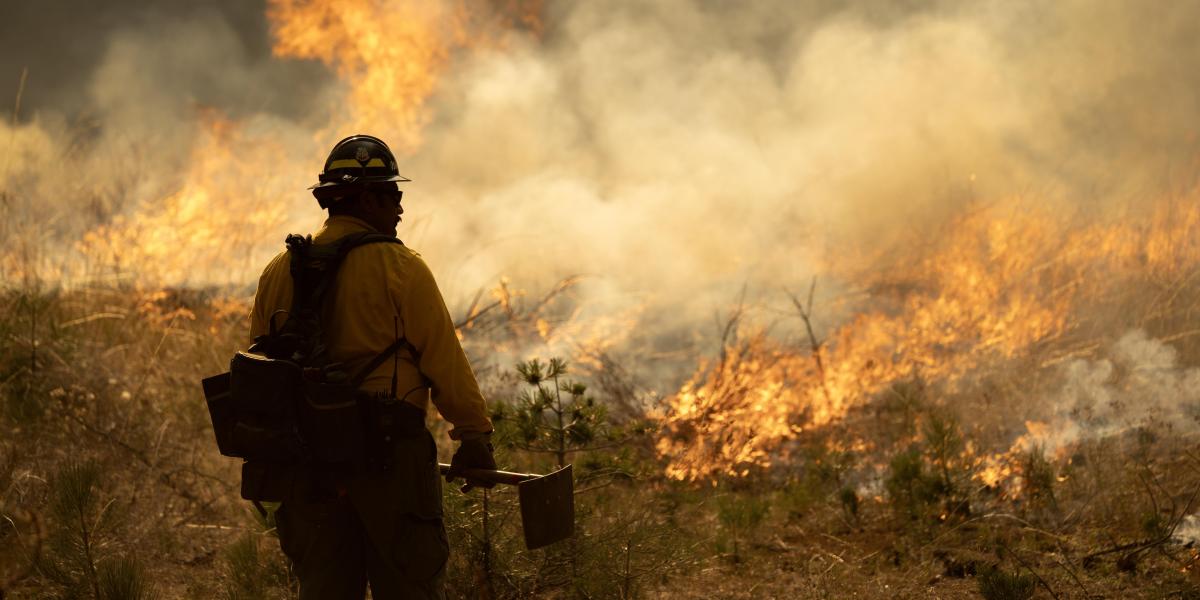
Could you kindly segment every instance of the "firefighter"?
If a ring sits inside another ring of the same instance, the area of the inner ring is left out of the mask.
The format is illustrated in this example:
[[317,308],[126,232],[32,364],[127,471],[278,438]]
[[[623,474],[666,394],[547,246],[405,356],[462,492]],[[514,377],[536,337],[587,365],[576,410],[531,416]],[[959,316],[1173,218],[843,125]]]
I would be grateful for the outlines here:
[[[388,468],[313,472],[310,491],[282,502],[274,515],[282,549],[294,565],[302,599],[363,599],[368,583],[374,598],[444,598],[443,581],[449,547],[442,519],[441,488],[435,444],[424,423],[430,402],[452,426],[449,437],[459,442],[447,481],[469,468],[496,469],[489,439],[492,429],[483,398],[433,276],[419,254],[399,243],[378,243],[355,248],[343,260],[321,317],[329,357],[352,370],[364,365],[399,338],[406,338],[408,347],[370,373],[359,387],[360,393],[390,400],[403,433],[390,442]],[[383,140],[367,135],[354,135],[336,143],[312,192],[329,216],[312,240],[314,244],[329,243],[349,234],[367,231],[395,235],[403,213],[399,184],[410,180],[399,175],[394,156]],[[260,278],[251,319],[251,339],[268,333],[273,316],[292,307],[293,289],[287,251],[273,259]]]

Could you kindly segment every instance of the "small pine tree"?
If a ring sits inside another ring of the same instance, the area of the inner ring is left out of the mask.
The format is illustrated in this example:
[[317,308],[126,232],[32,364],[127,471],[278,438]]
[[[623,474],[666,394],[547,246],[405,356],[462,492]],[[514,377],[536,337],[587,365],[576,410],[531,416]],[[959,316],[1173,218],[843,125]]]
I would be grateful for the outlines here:
[[[542,472],[574,463],[576,482],[576,533],[573,539],[530,553],[514,547],[520,540],[511,529],[514,497],[505,490],[484,490],[479,499],[457,499],[458,513],[474,522],[468,526],[451,526],[469,543],[471,593],[494,597],[539,595],[557,589],[581,597],[636,597],[639,580],[654,571],[646,565],[678,561],[674,550],[662,542],[664,527],[650,511],[610,511],[612,484],[631,478],[636,464],[625,442],[643,432],[634,425],[627,429],[612,422],[606,407],[588,394],[588,385],[569,378],[567,362],[554,357],[548,361],[535,359],[517,364],[514,370],[524,389],[510,398],[493,404],[494,439],[501,464],[520,455],[524,468]],[[619,447],[620,451],[602,452]]]
[[558,467],[566,466],[570,454],[594,449],[598,439],[612,433],[605,408],[587,394],[587,385],[566,378],[567,364],[561,359],[553,358],[547,363],[535,359],[516,365],[517,372],[530,389],[521,393],[511,408],[516,434],[504,440],[510,447],[531,452],[553,453]]
[[146,579],[142,565],[134,558],[117,554],[120,521],[117,517],[114,500],[106,497],[101,487],[104,475],[98,462],[71,462],[63,467],[52,480],[50,509],[52,519],[47,553],[38,560],[39,569],[52,588],[49,597],[74,598],[90,591],[90,597],[100,600],[146,600],[156,595]]
[[721,496],[718,500],[718,520],[730,535],[732,544],[732,557],[735,562],[741,562],[741,552],[739,541],[757,529],[765,519],[770,509],[770,498],[766,496],[744,495],[733,492]]

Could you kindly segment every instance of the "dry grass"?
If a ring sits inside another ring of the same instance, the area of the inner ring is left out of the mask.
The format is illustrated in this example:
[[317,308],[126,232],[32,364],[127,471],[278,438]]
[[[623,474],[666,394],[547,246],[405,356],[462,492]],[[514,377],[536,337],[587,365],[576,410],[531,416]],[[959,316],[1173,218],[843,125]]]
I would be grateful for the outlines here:
[[[984,572],[1011,577],[1015,591],[1036,580],[1035,598],[1192,598],[1200,595],[1195,549],[1168,541],[1183,517],[1195,511],[1200,467],[1193,440],[1165,429],[1145,429],[1082,444],[1063,461],[1031,457],[1023,464],[1025,489],[1019,494],[978,484],[971,463],[948,460],[955,434],[968,443],[973,435],[936,410],[936,402],[914,393],[889,396],[854,412],[845,422],[796,440],[797,461],[763,477],[711,486],[667,481],[648,436],[576,457],[584,476],[605,473],[602,486],[580,497],[581,535],[578,545],[529,553],[520,548],[511,492],[492,492],[495,597],[826,598],[979,598]],[[0,315],[0,513],[0,582],[10,597],[120,597],[205,598],[291,597],[295,588],[270,530],[237,496],[237,464],[217,455],[197,380],[220,370],[245,331],[246,304],[209,293],[86,289],[48,294],[4,293]],[[456,597],[478,597],[479,496],[463,497],[448,487],[449,522],[455,542],[451,590]],[[71,488],[80,494],[92,555],[79,558],[81,526],[63,510]],[[831,441],[867,435],[879,441],[868,451],[839,451]],[[901,476],[895,485],[930,485],[901,504],[883,482]],[[501,461],[530,469],[545,468],[536,456],[509,449]],[[512,382],[512,374],[491,373],[488,385],[496,390]],[[92,470],[84,482],[65,485],[84,463]],[[887,466],[906,450],[910,465],[898,471]]]

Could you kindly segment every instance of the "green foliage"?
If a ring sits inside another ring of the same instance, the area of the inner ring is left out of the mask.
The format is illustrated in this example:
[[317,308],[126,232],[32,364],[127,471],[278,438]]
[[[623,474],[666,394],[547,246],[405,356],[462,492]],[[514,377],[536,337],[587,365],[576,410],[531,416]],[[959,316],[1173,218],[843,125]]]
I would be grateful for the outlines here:
[[251,534],[245,534],[223,550],[225,564],[226,578],[224,585],[225,597],[231,600],[249,599],[262,597],[265,590],[265,582],[261,575],[261,565],[259,559],[257,538]]
[[294,583],[287,560],[280,549],[275,524],[275,513],[280,503],[264,502],[265,516],[256,509],[247,508],[245,515],[250,520],[250,531],[244,532],[221,551],[221,597],[230,600],[255,600],[260,598],[289,596]]
[[962,458],[964,444],[958,424],[951,418],[936,414],[928,414],[922,429],[921,443],[913,445],[893,456],[884,485],[894,512],[910,519],[925,520],[935,517],[941,522],[955,516],[966,516],[970,510],[965,491],[972,474],[970,465]]
[[1026,600],[1033,597],[1036,586],[1036,580],[1033,576],[1007,572],[997,567],[985,569],[979,574],[977,581],[980,593],[985,600]]
[[67,463],[51,481],[50,506],[52,525],[47,556],[42,557],[42,570],[62,591],[61,598],[74,597],[78,592],[66,591],[87,589],[92,591],[94,596],[99,596],[99,583],[96,569],[98,560],[97,547],[108,524],[104,513],[98,505],[96,486],[100,478],[99,469],[95,462]]
[[0,412],[16,423],[26,424],[37,421],[45,415],[45,408],[39,401],[44,375],[45,351],[42,347],[49,332],[47,313],[57,299],[55,295],[24,292],[10,292],[0,299],[0,338],[7,342],[0,345],[0,381],[5,382],[6,392],[3,396]]
[[1142,513],[1141,528],[1147,538],[1154,539],[1158,539],[1166,537],[1171,533],[1171,522],[1166,516],[1158,512],[1152,511],[1147,511]]
[[807,477],[798,477],[790,481],[784,486],[779,495],[780,504],[788,519],[797,520],[803,518],[812,508],[823,500],[825,496],[824,488],[817,480]]
[[100,598],[104,600],[149,600],[157,597],[147,579],[142,565],[134,559],[127,557],[123,557],[107,561],[102,564],[99,575]]
[[553,453],[559,466],[567,463],[568,455],[588,449],[592,445],[612,438],[616,433],[609,420],[606,408],[587,394],[587,385],[566,378],[567,362],[554,357],[547,363],[535,358],[517,365],[516,369],[522,381],[529,387],[511,401],[498,403],[494,414],[497,430],[495,438],[502,446],[525,451]]
[[284,595],[289,585],[289,575],[278,551],[271,549],[264,550],[262,546],[266,544],[276,548],[278,542],[274,536],[264,536],[260,533],[248,532],[239,537],[222,551],[223,566],[222,597],[228,600],[255,600],[267,597],[278,597]]
[[1055,495],[1056,474],[1054,465],[1044,457],[1044,451],[1040,448],[1034,448],[1022,455],[1020,463],[1020,469],[1023,477],[1025,494],[1032,506],[1044,506],[1057,507],[1057,501]]
[[[789,519],[798,519],[809,513],[814,506],[829,499],[841,490],[843,486],[842,480],[845,474],[853,465],[854,457],[850,452],[830,450],[824,443],[816,443],[805,448],[803,454],[804,460],[799,472],[788,480],[779,496],[779,500]],[[853,509],[857,511],[857,504]]]
[[909,518],[915,519],[924,516],[937,498],[936,487],[936,478],[926,472],[924,459],[919,448],[913,447],[894,455],[889,465],[889,473],[885,481],[885,488],[893,510]]
[[750,531],[760,525],[767,515],[770,508],[770,498],[764,495],[729,493],[719,497],[717,502],[718,508],[718,518],[722,525],[732,530],[744,532]]
[[52,491],[51,511],[61,524],[80,522],[86,525],[92,520],[91,518],[97,507],[97,487],[100,477],[99,466],[91,461],[80,463],[68,463],[55,478]]
[[900,415],[902,427],[901,432],[907,434],[915,431],[917,416],[926,402],[924,384],[920,380],[899,381],[892,385],[885,397],[886,406]]
[[142,564],[127,554],[120,554],[120,528],[122,524],[114,499],[105,493],[101,485],[106,475],[95,461],[70,462],[62,467],[51,482],[49,506],[51,521],[47,552],[39,558],[39,571],[50,581],[49,597],[68,599],[87,594],[94,598],[118,600],[154,598],[155,594],[147,581]]
[[840,489],[838,493],[838,499],[844,514],[848,520],[857,521],[859,516],[860,502],[859,496],[854,488],[847,486]]
[[735,561],[740,562],[741,558],[739,541],[750,535],[760,526],[770,511],[771,503],[769,495],[745,494],[730,492],[717,498],[717,512],[718,520],[729,537],[732,543],[732,556]]
[[585,598],[639,598],[648,584],[657,582],[673,571],[696,561],[686,537],[664,513],[651,490],[642,490],[623,487],[610,488],[586,495],[579,504],[586,535],[577,536],[575,545],[563,544],[563,550],[575,553],[577,560],[572,588],[575,596]]
[[447,528],[454,551],[449,568],[448,592],[451,597],[521,598],[525,597],[638,598],[650,578],[661,576],[693,555],[681,539],[675,516],[655,492],[642,489],[645,483],[629,485],[645,471],[656,470],[638,450],[646,446],[632,442],[652,431],[642,422],[616,424],[603,402],[589,396],[586,383],[569,379],[567,362],[557,358],[546,361],[535,359],[515,365],[516,376],[525,390],[492,404],[498,464],[527,471],[544,472],[566,463],[574,464],[576,533],[573,538],[533,552],[524,549],[516,490],[505,486],[464,496],[448,489],[445,503]]
[[960,463],[964,443],[957,423],[951,418],[934,413],[929,415],[923,430],[925,447],[925,456],[935,476],[933,491],[935,495],[945,500],[948,510],[962,510],[958,507],[954,507],[953,503],[964,502],[961,497],[961,483],[969,478],[969,474]]

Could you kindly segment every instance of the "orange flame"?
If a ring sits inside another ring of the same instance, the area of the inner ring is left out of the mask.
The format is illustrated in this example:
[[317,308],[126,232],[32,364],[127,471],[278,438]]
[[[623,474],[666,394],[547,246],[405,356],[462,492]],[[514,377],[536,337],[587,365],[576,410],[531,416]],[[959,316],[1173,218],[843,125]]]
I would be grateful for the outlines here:
[[421,144],[421,130],[430,118],[424,106],[456,49],[488,44],[502,28],[516,21],[535,28],[540,27],[541,2],[509,2],[497,13],[471,11],[465,2],[432,2],[420,0],[367,0],[356,2],[329,0],[269,0],[268,13],[276,40],[273,49],[275,56],[319,60],[334,68],[349,89],[345,100],[333,109],[332,122],[345,131],[371,131],[391,141],[397,151],[411,151]]
[[117,276],[151,284],[200,285],[250,282],[267,257],[279,249],[284,227],[289,224],[288,196],[300,197],[332,140],[350,131],[369,131],[390,140],[397,151],[412,151],[420,143],[421,129],[429,118],[424,106],[456,49],[487,45],[516,23],[537,30],[541,2],[510,2],[497,10],[471,4],[479,11],[468,10],[468,3],[402,0],[347,2],[331,0],[271,0],[267,9],[275,36],[274,53],[281,57],[317,59],[331,66],[348,87],[330,117],[328,130],[315,135],[313,147],[289,152],[278,136],[207,110],[200,111],[199,135],[192,149],[190,167],[176,191],[87,232],[77,246],[86,258],[82,271],[87,278]]
[[[918,240],[905,257],[878,261],[862,277],[869,298],[858,314],[832,332],[821,350],[822,369],[807,351],[754,340],[739,345],[736,357],[713,366],[703,365],[671,400],[671,412],[657,451],[669,461],[668,474],[681,480],[745,474],[787,459],[788,442],[804,430],[837,422],[893,384],[919,378],[947,395],[959,391],[969,377],[1037,357],[1032,369],[1049,364],[1072,349],[1061,341],[1084,325],[1081,309],[1131,290],[1130,282],[1143,278],[1174,282],[1200,267],[1200,209],[1194,201],[1165,201],[1148,217],[1128,217],[1124,223],[1078,227],[1047,209],[1017,200],[1008,208],[980,209],[954,221],[943,235]],[[988,466],[987,479],[998,480],[1005,472],[998,459]]]
[[252,255],[251,250],[261,242],[262,232],[277,228],[287,218],[284,208],[264,186],[270,184],[263,176],[273,171],[258,163],[283,154],[278,142],[249,134],[241,125],[208,112],[182,186],[168,197],[144,204],[134,217],[119,216],[85,234],[76,246],[89,262],[84,267],[86,276],[93,278],[114,275],[120,279],[133,277],[140,282],[170,282],[199,285],[244,282],[265,257]]

